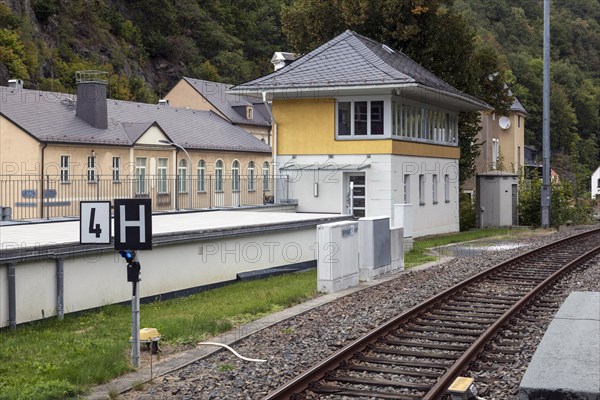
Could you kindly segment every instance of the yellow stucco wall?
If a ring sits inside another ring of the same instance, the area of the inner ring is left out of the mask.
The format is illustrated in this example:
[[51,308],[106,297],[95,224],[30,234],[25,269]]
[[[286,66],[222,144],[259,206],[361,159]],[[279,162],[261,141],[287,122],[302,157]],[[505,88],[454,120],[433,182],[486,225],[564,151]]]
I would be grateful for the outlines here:
[[328,154],[389,154],[449,158],[458,159],[461,151],[456,147],[444,146],[387,139],[348,140],[335,140],[335,99],[296,99],[294,100],[275,100],[273,104],[273,112],[278,125],[277,149],[278,154],[287,155]]
[[0,115],[0,164],[2,167],[0,171],[1,175],[9,174],[14,175],[39,174],[41,169],[40,157],[42,145],[36,140],[4,117]]

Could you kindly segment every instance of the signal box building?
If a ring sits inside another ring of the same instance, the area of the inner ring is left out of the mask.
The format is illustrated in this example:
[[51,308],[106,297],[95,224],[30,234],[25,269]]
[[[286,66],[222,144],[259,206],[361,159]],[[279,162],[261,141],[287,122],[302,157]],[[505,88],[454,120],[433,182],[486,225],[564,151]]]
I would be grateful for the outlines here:
[[271,101],[273,116],[273,136],[274,162],[278,173],[289,175],[289,197],[298,200],[298,212],[310,212],[352,214],[357,217],[370,216],[392,216],[394,204],[410,204],[414,222],[414,236],[451,232],[459,229],[458,204],[458,161],[460,154],[458,143],[458,116],[460,112],[488,109],[486,104],[454,88],[400,52],[351,31],[346,31],[290,64],[268,75],[232,88],[230,92],[248,95],[264,95]]

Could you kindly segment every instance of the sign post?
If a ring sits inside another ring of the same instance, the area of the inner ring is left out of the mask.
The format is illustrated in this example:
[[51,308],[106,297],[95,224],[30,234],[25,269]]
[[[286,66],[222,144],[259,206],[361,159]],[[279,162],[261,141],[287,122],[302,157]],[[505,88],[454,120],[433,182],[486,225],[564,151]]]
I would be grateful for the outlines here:
[[134,368],[139,368],[140,364],[140,310],[139,277],[141,266],[134,250],[152,249],[152,232],[151,199],[146,199],[114,199],[115,217],[115,250],[120,250],[119,254],[128,262],[127,273],[127,280],[132,283],[132,344],[131,361]]

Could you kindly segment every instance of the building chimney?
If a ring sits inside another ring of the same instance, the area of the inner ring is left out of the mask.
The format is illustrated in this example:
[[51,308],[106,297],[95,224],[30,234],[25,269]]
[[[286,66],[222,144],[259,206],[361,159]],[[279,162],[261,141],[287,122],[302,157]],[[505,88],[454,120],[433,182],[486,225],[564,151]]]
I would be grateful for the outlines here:
[[108,73],[101,71],[86,70],[88,71],[76,71],[77,92],[76,111],[76,116],[82,119],[96,128],[103,129],[108,128],[107,103],[106,87],[107,83],[106,77]]
[[14,91],[23,89],[23,80],[19,79],[11,79],[9,80],[8,81],[8,87]]
[[293,53],[285,52],[275,52],[270,62],[274,65],[274,72],[292,63],[297,59],[297,55]]

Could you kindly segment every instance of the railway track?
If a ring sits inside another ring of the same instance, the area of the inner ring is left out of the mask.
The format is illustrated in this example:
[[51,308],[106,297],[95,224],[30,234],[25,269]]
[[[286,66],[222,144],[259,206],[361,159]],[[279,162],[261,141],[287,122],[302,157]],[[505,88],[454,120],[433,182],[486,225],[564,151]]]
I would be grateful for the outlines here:
[[[515,315],[531,305],[534,309],[529,313],[535,316],[535,308],[545,304],[533,301],[559,277],[600,252],[600,229],[564,239],[523,254],[489,269],[443,292],[385,323],[311,368],[301,375],[267,395],[263,400],[356,397],[406,400],[419,399],[440,399],[454,379],[467,369],[470,363],[479,356],[501,328]],[[503,354],[509,355],[515,351],[510,345],[519,340],[518,334],[494,346],[493,357],[501,363]]]

